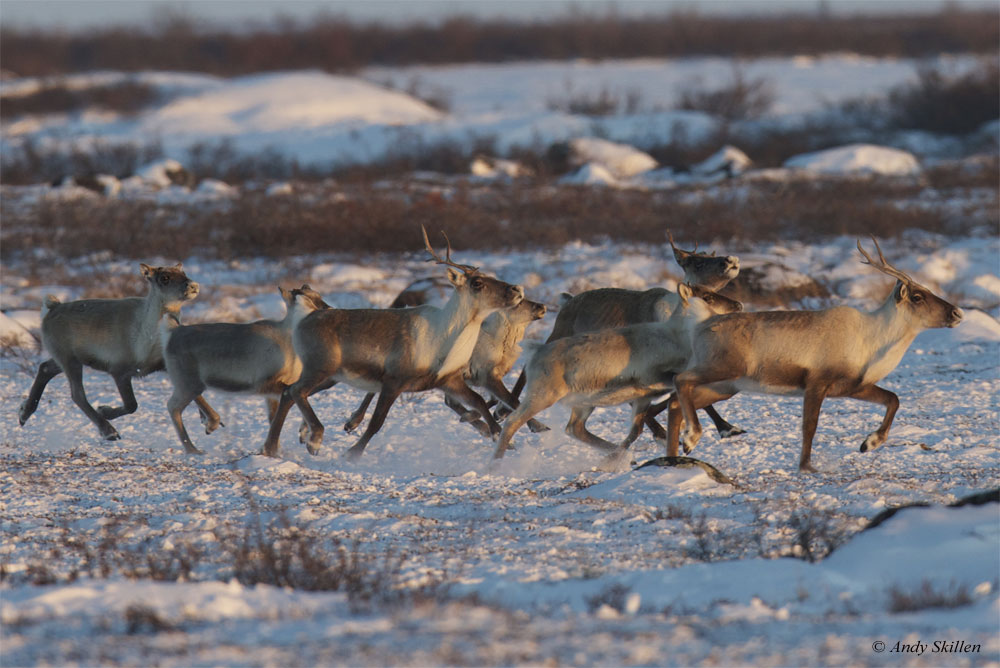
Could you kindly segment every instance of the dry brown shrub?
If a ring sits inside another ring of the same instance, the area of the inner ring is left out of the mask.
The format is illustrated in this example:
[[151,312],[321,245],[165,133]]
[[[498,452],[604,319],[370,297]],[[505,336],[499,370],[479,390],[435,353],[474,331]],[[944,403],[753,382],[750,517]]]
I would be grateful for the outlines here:
[[728,121],[756,119],[767,113],[774,104],[775,96],[773,83],[764,78],[749,78],[741,67],[735,66],[732,71],[730,81],[719,87],[708,87],[702,82],[694,83],[681,90],[678,108],[685,110],[701,111]]
[[943,134],[961,135],[975,131],[985,123],[1000,118],[1000,64],[993,56],[971,71],[958,75],[950,75],[938,68],[924,67],[919,69],[916,83],[898,88],[891,92],[889,98],[889,115],[894,126],[906,129],[917,129]]
[[888,588],[889,604],[889,611],[895,613],[915,612],[932,608],[943,608],[947,609],[967,606],[972,604],[974,600],[966,585],[952,582],[938,590],[930,580],[923,580],[919,587],[905,589],[900,585],[894,585]]
[[0,118],[7,120],[26,114],[45,114],[73,112],[92,108],[113,111],[125,114],[133,114],[154,103],[158,97],[157,89],[149,84],[131,81],[123,81],[119,83],[78,88],[68,87],[65,82],[57,81],[41,88],[37,91],[27,95],[7,95],[0,98]]
[[[455,249],[471,248],[494,249],[554,247],[576,240],[663,243],[667,227],[679,238],[710,240],[812,240],[841,235],[892,237],[912,228],[957,235],[999,221],[995,189],[982,189],[993,194],[958,217],[948,199],[951,190],[943,191],[936,204],[925,197],[918,207],[912,203],[927,192],[925,184],[913,179],[837,178],[772,182],[735,181],[703,190],[698,188],[656,191],[511,183],[485,186],[466,181],[437,184],[404,180],[378,186],[315,184],[296,197],[270,197],[256,190],[245,191],[223,206],[156,204],[148,201],[93,199],[71,201],[43,200],[36,205],[3,206],[0,252],[2,259],[37,257],[41,249],[53,256],[72,258],[100,252],[117,257],[147,260],[153,255],[169,259],[195,256],[226,259],[250,256],[281,257],[328,252],[360,253],[420,251],[419,226],[447,232]],[[929,177],[934,181],[956,183],[961,178],[941,171]]]
[[877,56],[918,56],[962,52],[993,53],[1000,38],[1000,23],[995,9],[966,9],[947,4],[939,13],[833,14],[822,12],[801,12],[765,15],[710,15],[691,10],[651,13],[644,16],[624,16],[603,7],[593,11],[579,8],[547,21],[520,21],[453,17],[435,25],[420,23],[393,25],[355,23],[323,13],[302,21],[280,20],[265,25],[214,26],[183,15],[172,16],[145,30],[114,25],[84,33],[5,28],[0,33],[0,59],[6,69],[28,77],[100,69],[199,71],[228,76],[265,71],[318,68],[333,72],[350,71],[369,64],[401,65],[419,63],[497,62],[538,59],[662,57],[715,55],[733,57],[751,57],[849,52]]

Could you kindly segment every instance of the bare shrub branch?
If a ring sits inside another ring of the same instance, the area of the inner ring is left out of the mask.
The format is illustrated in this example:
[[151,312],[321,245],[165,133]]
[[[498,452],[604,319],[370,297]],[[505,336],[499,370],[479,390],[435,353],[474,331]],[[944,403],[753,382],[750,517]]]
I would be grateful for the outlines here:
[[974,601],[966,585],[953,582],[939,590],[935,588],[932,582],[925,579],[916,589],[907,589],[899,585],[894,585],[888,588],[889,604],[889,611],[893,613],[911,612],[935,608],[955,608],[971,605]]

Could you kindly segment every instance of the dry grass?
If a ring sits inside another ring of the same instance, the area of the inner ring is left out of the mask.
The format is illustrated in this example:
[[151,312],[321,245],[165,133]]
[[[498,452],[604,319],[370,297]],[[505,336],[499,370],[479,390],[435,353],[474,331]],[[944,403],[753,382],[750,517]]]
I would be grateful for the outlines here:
[[[344,591],[353,609],[360,610],[375,606],[394,607],[432,600],[444,600],[448,592],[444,576],[423,578],[417,587],[404,576],[406,554],[370,554],[358,543],[348,546],[337,539],[328,539],[308,526],[292,523],[282,509],[268,512],[276,518],[264,524],[260,509],[251,501],[248,523],[241,529],[227,523],[215,529],[216,542],[206,545],[191,539],[202,532],[192,527],[145,532],[146,519],[137,515],[121,514],[109,515],[97,531],[87,532],[72,529],[67,522],[62,525],[60,538],[22,570],[12,574],[0,562],[0,579],[39,585],[72,582],[82,577],[105,579],[121,577],[132,580],[148,580],[172,582],[210,579],[228,581],[233,578],[247,586],[262,584],[308,591]],[[157,625],[144,608],[139,607],[125,616],[136,631]]]
[[46,84],[37,91],[28,95],[17,96],[9,95],[3,97],[0,106],[0,118],[6,121],[22,115],[73,112],[91,108],[118,112],[125,114],[133,114],[153,104],[158,99],[158,90],[149,84],[129,81],[108,85],[93,86],[85,88],[72,88],[59,80]]
[[748,78],[743,69],[737,65],[733,67],[730,81],[720,87],[710,87],[700,80],[681,90],[677,107],[684,110],[701,111],[731,122],[735,121],[755,119],[765,115],[772,107],[776,98],[773,84],[765,78]]
[[919,587],[908,589],[895,585],[888,589],[889,603],[889,611],[893,613],[913,612],[933,608],[953,608],[971,605],[974,601],[966,586],[954,583],[937,591],[929,580],[924,580]]
[[[153,252],[165,258],[204,257],[226,259],[249,256],[284,257],[321,252],[358,253],[414,251],[419,247],[419,225],[446,231],[455,248],[505,249],[559,246],[575,240],[663,243],[666,220],[677,238],[745,240],[793,239],[810,240],[836,235],[868,235],[891,237],[913,228],[955,235],[998,222],[997,208],[986,201],[957,217],[951,197],[974,187],[994,188],[988,181],[998,173],[995,158],[980,173],[958,174],[941,166],[926,176],[929,183],[895,179],[845,179],[768,182],[735,182],[705,190],[648,191],[513,183],[484,186],[464,181],[452,182],[443,192],[440,185],[405,180],[386,186],[314,184],[293,198],[268,196],[256,190],[246,191],[224,206],[154,204],[147,201],[94,198],[69,201],[43,199],[35,204],[2,200],[2,259],[37,257],[43,249],[50,256],[72,258],[100,252],[123,258],[145,259]],[[928,200],[927,192],[937,192],[939,200]],[[921,206],[909,205],[922,196]]]
[[848,531],[842,522],[842,518],[829,510],[809,509],[794,512],[789,519],[789,525],[792,531],[793,541],[791,555],[812,563],[822,560],[848,539]]
[[90,177],[96,174],[109,174],[120,178],[129,176],[142,166],[163,157],[162,147],[155,143],[141,147],[97,142],[85,149],[75,149],[69,152],[55,152],[44,150],[30,140],[20,145],[19,150],[5,154],[0,167],[0,183],[7,185],[22,185],[40,183],[58,183],[67,177],[79,178]]

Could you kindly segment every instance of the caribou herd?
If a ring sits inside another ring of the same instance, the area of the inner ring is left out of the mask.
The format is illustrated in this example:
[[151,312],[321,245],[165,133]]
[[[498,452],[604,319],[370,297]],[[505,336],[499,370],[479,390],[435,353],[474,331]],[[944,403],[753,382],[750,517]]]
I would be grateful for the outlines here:
[[[179,315],[182,304],[197,297],[200,286],[186,276],[180,264],[170,267],[140,266],[149,288],[144,298],[78,300],[65,303],[47,296],[42,310],[41,341],[51,357],[42,363],[18,416],[22,427],[34,412],[49,380],[65,372],[72,399],[108,441],[120,438],[111,420],[138,410],[131,378],[166,369],[174,390],[165,404],[185,451],[199,454],[181,419],[184,408],[194,400],[207,435],[223,424],[202,393],[208,388],[265,395],[270,426],[261,452],[277,457],[282,428],[293,403],[305,418],[298,435],[311,454],[318,454],[325,428],[308,401],[311,395],[342,382],[370,393],[343,427],[350,432],[359,427],[374,396],[378,398],[366,429],[345,455],[358,458],[383,425],[392,405],[402,393],[439,389],[462,420],[496,442],[494,459],[502,458],[518,429],[527,423],[534,432],[549,429],[534,416],[559,401],[571,408],[567,434],[606,453],[610,462],[618,462],[646,427],[671,458],[692,451],[703,433],[696,411],[704,408],[723,439],[744,432],[720,417],[713,406],[741,392],[803,396],[800,470],[813,471],[809,456],[822,402],[828,397],[849,397],[885,406],[882,424],[863,440],[862,453],[884,444],[899,404],[897,395],[875,384],[895,369],[915,336],[924,329],[957,326],[963,313],[890,264],[873,236],[877,261],[857,242],[863,262],[897,280],[880,307],[868,313],[845,305],[817,311],[744,311],[741,304],[718,293],[739,273],[739,258],[684,250],[669,242],[685,276],[675,292],[660,287],[644,291],[604,288],[564,296],[550,337],[534,349],[512,391],[502,382],[519,357],[526,326],[546,315],[545,305],[525,299],[524,289],[452,260],[450,242],[442,259],[423,230],[424,246],[432,261],[445,266],[452,295],[441,308],[423,302],[421,293],[402,294],[389,309],[335,309],[308,285],[280,291],[287,313],[281,321],[181,325]],[[629,431],[618,444],[587,431],[586,421],[596,407],[625,404],[633,409]],[[84,365],[111,374],[121,395],[122,407],[90,405],[81,375]],[[655,418],[666,409],[666,430]],[[489,402],[472,387],[485,389]]]

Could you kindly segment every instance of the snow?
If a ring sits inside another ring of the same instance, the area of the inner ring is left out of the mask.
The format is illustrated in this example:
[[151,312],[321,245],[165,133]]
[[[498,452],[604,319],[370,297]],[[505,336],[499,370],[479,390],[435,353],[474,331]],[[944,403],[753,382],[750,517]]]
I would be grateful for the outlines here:
[[[825,402],[813,458],[821,474],[797,473],[799,402],[790,398],[739,396],[718,408],[749,433],[723,441],[709,434],[693,453],[733,478],[736,486],[714,482],[699,468],[596,469],[602,456],[560,432],[568,413],[557,406],[539,416],[553,431],[516,434],[515,451],[491,468],[492,444],[458,421],[434,393],[403,397],[360,462],[339,456],[354,439],[337,429],[362,395],[339,386],[312,398],[328,434],[319,455],[311,457],[296,441],[297,419],[291,418],[278,460],[256,455],[267,429],[262,399],[210,391],[206,395],[226,424],[210,436],[194,433],[206,456],[184,456],[164,411],[170,383],[162,373],[134,381],[140,410],[116,421],[124,441],[103,443],[70,400],[62,377],[50,383],[38,412],[21,428],[14,417],[32,377],[7,359],[0,363],[3,440],[0,473],[4,519],[0,605],[5,663],[159,663],[164,664],[329,663],[413,665],[464,663],[660,663],[665,656],[678,663],[833,664],[877,662],[873,641],[962,639],[982,646],[975,655],[926,655],[948,663],[997,661],[999,518],[997,505],[943,508],[966,494],[1000,485],[995,405],[1000,322],[960,302],[967,314],[959,328],[922,333],[885,385],[900,395],[901,408],[886,446],[860,454],[857,445],[879,416],[878,409],[838,398]],[[438,602],[357,606],[345,594],[238,584],[218,530],[275,521],[278,516],[371,555],[407,554],[397,587],[443,579],[451,584]],[[511,278],[533,272],[538,280],[528,296],[551,300],[583,273],[609,284],[635,284],[678,271],[664,247],[573,244],[543,251],[462,254]],[[281,263],[249,258],[233,264],[189,258],[183,263],[203,292],[185,312],[200,320],[280,314],[273,278],[290,272]],[[303,257],[301,282],[321,283],[325,299],[385,305],[394,291],[429,272],[419,257]],[[117,535],[119,549],[197,545],[201,555],[191,576],[178,582],[83,575],[71,581],[76,551],[49,552],[69,535],[98,546],[102,535]],[[868,292],[856,290],[875,273],[859,262],[851,238],[816,244],[760,244],[739,254],[802,271],[833,288],[835,302],[874,308]],[[949,257],[949,271],[927,270],[931,278],[951,285],[991,266],[1000,242],[921,235],[882,244],[892,262],[916,271],[935,257]],[[825,519],[848,540],[826,558],[811,564],[795,555],[794,516]],[[5,268],[5,307],[23,323],[27,304],[53,288],[19,280],[17,263]],[[958,607],[891,611],[893,591],[916,596],[925,586],[941,594],[964,592],[969,602]],[[591,417],[594,432],[613,439],[626,422],[625,409],[607,409]],[[84,381],[95,404],[117,396],[109,376],[87,370]],[[933,507],[906,509],[873,530],[857,533],[880,509],[910,502],[931,502]],[[633,446],[639,463],[663,454],[647,435]],[[30,584],[41,562],[56,576],[54,584]],[[533,341],[544,337],[554,320],[551,314],[528,330]],[[118,273],[136,270],[127,263],[112,262]],[[891,287],[883,281],[874,288],[880,299]]]
[[609,169],[602,165],[594,163],[587,163],[574,172],[566,175],[560,179],[560,183],[570,185],[593,185],[616,186],[620,183]]
[[[879,407],[838,398],[825,401],[813,455],[819,474],[799,474],[800,403],[797,399],[739,395],[717,408],[748,433],[724,441],[708,432],[693,454],[734,479],[720,484],[699,468],[647,467],[601,471],[602,455],[562,433],[568,412],[557,405],[539,416],[552,431],[516,434],[514,452],[492,465],[492,443],[458,420],[435,393],[403,396],[359,462],[340,456],[356,438],[339,429],[362,395],[340,384],[310,400],[328,430],[318,456],[299,445],[294,410],[275,460],[258,454],[268,427],[262,398],[206,391],[226,426],[205,436],[188,409],[185,422],[205,456],[184,455],[165,409],[171,383],[162,373],[134,380],[140,410],[115,422],[124,440],[105,443],[71,401],[64,376],[52,380],[35,415],[21,427],[16,417],[42,355],[35,350],[41,300],[51,292],[64,301],[81,297],[94,275],[133,276],[137,262],[105,255],[58,259],[58,271],[38,275],[42,257],[4,258],[0,323],[0,518],[0,642],[3,665],[990,665],[1000,660],[1000,508],[996,505],[945,507],[972,493],[1000,487],[997,397],[1000,393],[1000,240],[992,229],[965,238],[909,231],[881,244],[890,261],[965,310],[961,326],[922,333],[883,385],[900,396],[900,409],[885,446],[863,454],[857,447],[882,416]],[[294,71],[227,80],[164,72],[133,75],[171,91],[167,104],[131,119],[97,114],[4,122],[0,152],[39,137],[47,148],[99,139],[129,142],[155,135],[170,156],[109,187],[120,196],[188,204],[223,203],[239,191],[216,180],[180,185],[188,145],[227,136],[239,150],[272,149],[300,161],[369,161],[403,148],[492,136],[498,149],[571,141],[582,162],[565,183],[648,188],[697,183],[691,197],[719,197],[723,174],[780,181],[824,175],[919,173],[914,156],[880,147],[848,147],[800,159],[781,170],[756,170],[739,147],[727,146],[683,175],[659,168],[643,149],[672,137],[709,137],[719,126],[705,113],[666,111],[684,82],[725,80],[733,65],[724,59],[481,65],[366,70],[357,78]],[[383,307],[410,282],[443,276],[414,255],[323,253],[279,260],[178,258],[203,291],[182,313],[189,322],[281,316],[276,286],[309,283],[336,307]],[[555,305],[561,292],[600,286],[673,288],[681,275],[666,244],[575,243],[529,251],[464,251],[455,258],[528,286],[528,297]],[[832,237],[811,242],[703,240],[703,250],[738,254],[772,291],[815,281],[831,293],[821,304],[876,308],[892,281],[859,262],[854,238]],[[344,546],[395,593],[361,603],[349,593],[239,582],[236,547],[258,527],[285,525],[317,536],[317,556]],[[915,63],[840,56],[747,62],[745,75],[772,79],[778,100],[771,121],[791,123],[831,102],[883,91],[913,77]],[[642,87],[644,107],[636,114],[596,119],[551,109],[563,81],[567,95]],[[872,644],[960,639],[981,646],[973,653],[877,654]],[[413,78],[451,95],[448,114],[377,83]],[[4,197],[95,199],[94,191],[70,184],[3,189]],[[128,571],[189,549],[191,572],[161,580]],[[604,438],[620,438],[628,412],[621,407],[595,411],[588,426]],[[521,165],[483,157],[469,166],[475,180],[518,178]],[[117,389],[108,375],[87,369],[83,379],[93,404],[118,403]],[[893,594],[918,597],[926,588],[959,605],[894,609]],[[637,464],[664,454],[646,433],[631,449]],[[300,184],[285,182],[252,186],[274,197],[296,197]],[[903,510],[873,529],[861,531],[883,509],[911,503],[932,504]],[[543,341],[556,317],[551,313],[528,329],[528,341]],[[71,77],[72,86],[121,80],[118,72]],[[801,526],[813,526],[817,561],[805,560]],[[0,82],[2,94],[26,94],[41,81]],[[410,591],[431,584],[427,598]]]
[[570,150],[571,162],[582,165],[600,166],[616,178],[628,178],[657,167],[657,162],[649,155],[630,146],[625,145],[597,138],[583,137],[572,140],[569,144]]
[[876,174],[898,176],[908,176],[918,174],[920,170],[918,160],[913,154],[901,150],[867,144],[854,144],[846,146],[794,156],[785,162],[784,167],[826,174]]
[[487,180],[496,179],[514,179],[531,176],[533,171],[526,166],[516,161],[499,158],[489,158],[482,156],[476,156],[470,165],[470,174]]
[[[5,345],[14,345],[22,347],[29,347],[35,344],[38,339],[31,334],[31,329],[23,321],[23,316],[20,318],[13,314],[8,315],[7,313],[0,312],[0,341]],[[38,312],[34,312],[34,321],[36,332],[39,325],[40,327],[40,318]]]
[[691,167],[692,172],[707,176],[722,172],[730,176],[738,175],[744,172],[752,165],[752,161],[742,150],[727,144],[703,161]]
[[[370,162],[401,154],[414,154],[439,143],[491,142],[501,155],[515,148],[543,149],[555,143],[585,139],[626,144],[636,151],[671,143],[695,145],[718,135],[723,122],[702,112],[673,110],[683,89],[709,82],[720,86],[733,78],[733,62],[718,57],[675,60],[650,59],[480,65],[367,68],[354,77],[311,71],[276,72],[226,79],[181,73],[90,73],[60,79],[72,87],[107,84],[129,79],[157,86],[165,102],[131,117],[96,111],[4,120],[0,156],[20,151],[29,141],[35,150],[57,151],[103,144],[157,145],[172,159],[185,163],[193,146],[215,146],[223,142],[236,151],[255,155],[268,150],[303,165],[335,166]],[[883,96],[894,86],[913,81],[920,62],[902,59],[876,60],[844,54],[812,59],[759,59],[739,65],[746,80],[764,78],[775,92],[776,103],[768,116],[745,127],[798,126],[812,115],[828,113],[829,106],[851,99]],[[624,98],[638,92],[641,102],[635,110],[607,118],[565,112],[564,98],[603,93]],[[951,153],[955,145],[923,133],[910,133],[897,140],[917,151]],[[595,159],[618,178],[651,169],[650,158],[637,156],[629,165],[610,165]],[[37,90],[43,79],[2,81],[0,95],[22,95]],[[439,111],[404,90],[419,91],[446,91],[449,111]],[[942,58],[940,63],[957,72],[976,66],[975,57]],[[912,171],[903,159],[877,158],[881,169]],[[872,169],[870,157],[860,167],[846,164],[839,169]],[[985,128],[981,142],[988,148],[991,129]]]
[[357,79],[316,72],[293,72],[239,77],[230,81],[223,87],[173,101],[143,119],[139,130],[157,135],[190,135],[200,138],[215,138],[238,134],[296,131],[343,123],[401,125],[440,120],[442,114],[408,95],[383,89]]
[[170,176],[180,174],[184,172],[184,167],[177,160],[169,159],[164,159],[152,163],[140,168],[136,171],[135,176],[145,185],[149,185],[158,188],[167,188],[174,184],[174,180]]

